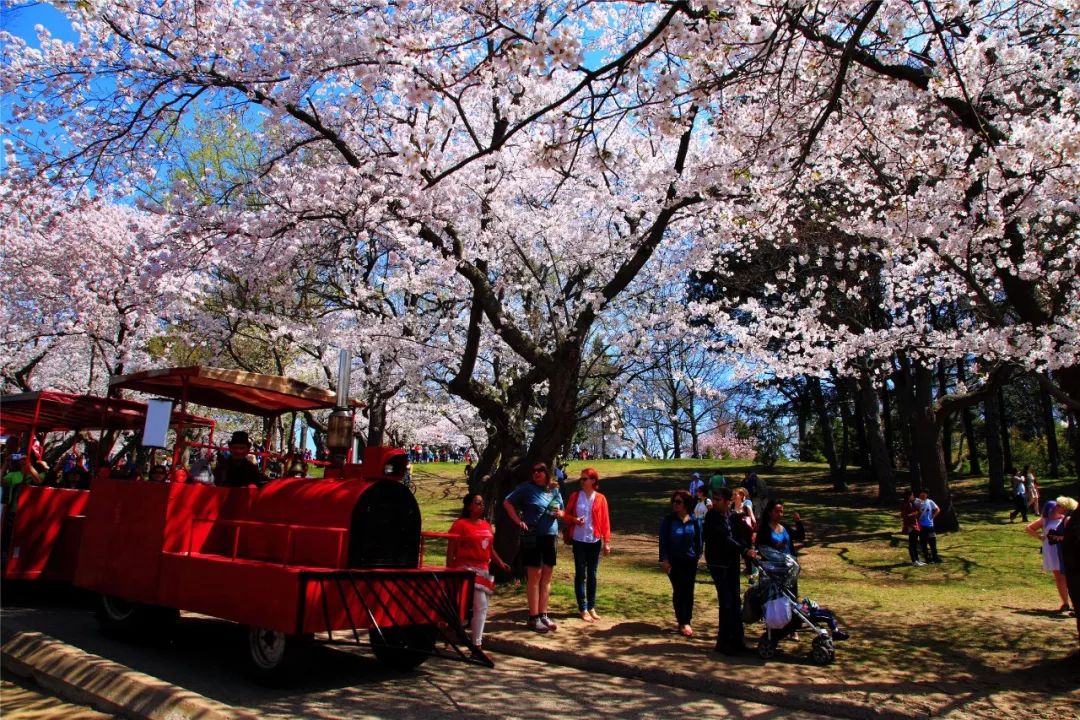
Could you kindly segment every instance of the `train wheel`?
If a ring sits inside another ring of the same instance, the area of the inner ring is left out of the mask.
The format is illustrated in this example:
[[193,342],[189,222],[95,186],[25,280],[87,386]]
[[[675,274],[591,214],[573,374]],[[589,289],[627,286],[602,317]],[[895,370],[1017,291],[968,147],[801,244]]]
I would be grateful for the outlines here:
[[369,631],[370,642],[377,659],[389,668],[400,671],[409,671],[421,665],[430,655],[434,648],[439,633],[434,625],[383,628],[381,632],[375,629]]
[[303,639],[277,631],[254,627],[248,627],[245,636],[246,659],[248,672],[255,681],[270,686],[281,686],[293,678],[295,669],[299,666],[298,659],[302,651]]
[[168,632],[179,618],[179,610],[133,602],[106,594],[100,595],[96,616],[103,631],[107,634],[121,639],[146,641],[159,638]]

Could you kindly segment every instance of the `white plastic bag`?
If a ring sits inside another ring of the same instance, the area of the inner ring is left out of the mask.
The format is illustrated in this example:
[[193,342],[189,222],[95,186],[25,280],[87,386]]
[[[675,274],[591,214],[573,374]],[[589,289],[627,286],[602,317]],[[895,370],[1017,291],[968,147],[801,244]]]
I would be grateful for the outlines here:
[[778,597],[766,602],[764,606],[764,616],[767,627],[771,629],[778,630],[784,628],[791,622],[792,616],[791,604],[788,598],[784,597]]

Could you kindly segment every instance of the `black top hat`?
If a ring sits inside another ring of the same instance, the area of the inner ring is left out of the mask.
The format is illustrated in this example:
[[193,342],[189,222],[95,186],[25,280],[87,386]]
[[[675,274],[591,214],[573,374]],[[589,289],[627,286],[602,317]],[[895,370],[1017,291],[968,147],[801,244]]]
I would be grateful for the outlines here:
[[252,445],[248,434],[246,431],[235,431],[232,435],[227,445],[245,445],[249,447]]

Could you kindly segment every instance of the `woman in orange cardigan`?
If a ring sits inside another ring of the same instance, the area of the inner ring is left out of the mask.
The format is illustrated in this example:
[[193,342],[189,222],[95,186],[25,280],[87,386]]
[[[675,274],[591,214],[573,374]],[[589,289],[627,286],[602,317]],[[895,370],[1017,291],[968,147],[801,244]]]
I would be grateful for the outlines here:
[[595,468],[587,467],[580,472],[580,489],[571,494],[566,505],[566,514],[574,520],[563,525],[564,541],[572,545],[575,565],[575,592],[581,618],[585,623],[592,623],[599,619],[595,606],[598,566],[601,552],[606,555],[610,554],[611,531],[607,499],[597,490],[599,477]]

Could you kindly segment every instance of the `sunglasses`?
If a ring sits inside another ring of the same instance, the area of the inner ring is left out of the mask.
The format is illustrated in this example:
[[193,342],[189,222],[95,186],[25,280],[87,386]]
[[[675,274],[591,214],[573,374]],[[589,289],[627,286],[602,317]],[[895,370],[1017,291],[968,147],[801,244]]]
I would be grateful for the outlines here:
[[674,499],[676,500],[672,500],[672,504],[675,505],[680,505],[684,504],[683,500],[679,499]]
[[535,468],[531,471],[535,474],[540,473],[547,473],[546,469],[542,468]]

